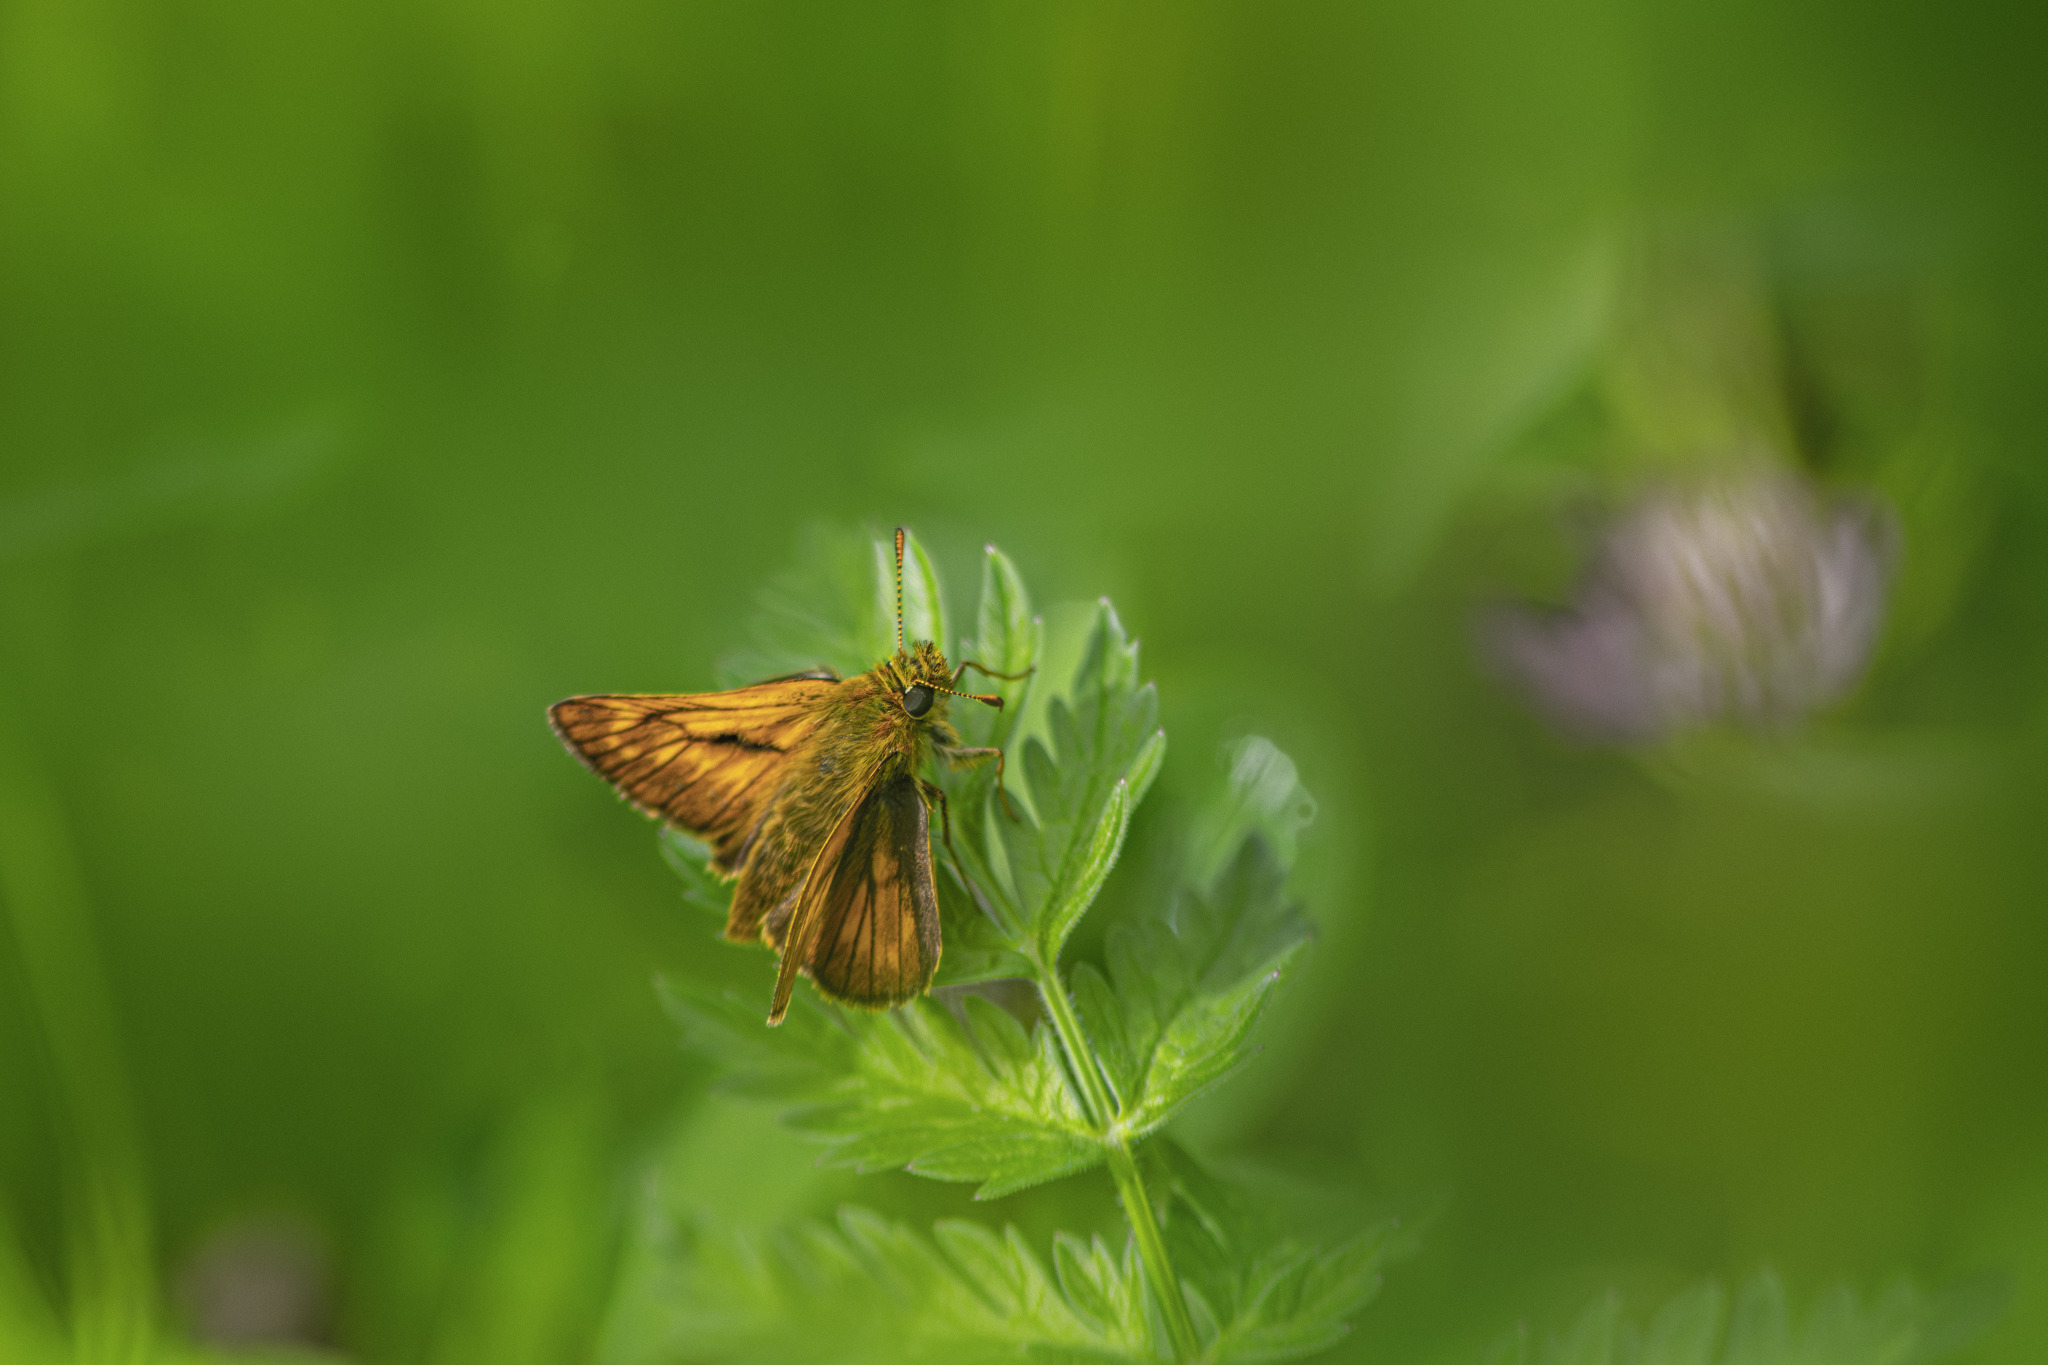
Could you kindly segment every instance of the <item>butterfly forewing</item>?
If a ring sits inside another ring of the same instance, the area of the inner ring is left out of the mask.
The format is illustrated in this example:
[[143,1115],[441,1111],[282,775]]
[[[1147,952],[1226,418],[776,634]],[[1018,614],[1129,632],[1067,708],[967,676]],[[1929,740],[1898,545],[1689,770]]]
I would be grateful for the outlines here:
[[881,1009],[912,999],[927,990],[939,964],[941,945],[939,910],[930,852],[928,813],[916,779],[907,773],[883,779],[842,822],[823,850],[792,917],[783,950],[786,964],[770,1020],[780,1017],[794,965],[801,962],[825,995],[861,1006]]
[[823,718],[822,699],[840,684],[828,679],[799,676],[720,693],[580,696],[558,703],[549,711],[553,727],[568,747],[642,811],[704,837],[713,844],[715,868],[728,874],[736,872],[750,832],[776,791],[789,753],[815,732]]

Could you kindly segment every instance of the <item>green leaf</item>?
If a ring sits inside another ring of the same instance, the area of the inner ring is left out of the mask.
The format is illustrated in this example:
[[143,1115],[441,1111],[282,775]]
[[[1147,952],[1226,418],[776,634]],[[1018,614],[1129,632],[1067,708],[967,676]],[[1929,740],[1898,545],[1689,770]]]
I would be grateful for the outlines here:
[[1054,1035],[1042,1025],[1028,1032],[1015,1018],[985,999],[969,995],[958,1019],[941,1004],[923,1000],[862,1024],[853,1069],[823,1099],[788,1116],[793,1126],[831,1142],[827,1160],[865,1171],[900,1167],[935,1179],[979,1183],[976,1198],[993,1198],[1100,1163],[1104,1151],[1070,1087]]
[[1025,674],[1037,664],[1042,626],[1032,615],[1028,593],[1013,563],[993,545],[985,546],[985,559],[979,608],[971,655],[963,645],[963,657],[970,657],[993,672],[1004,674]]
[[[1010,1354],[1029,1352],[1032,1357],[1149,1360],[1157,1359],[1149,1317],[1142,1303],[1134,1254],[1128,1246],[1120,1258],[1113,1257],[1098,1237],[1077,1264],[1071,1251],[1056,1286],[1015,1228],[1006,1228],[1001,1238],[978,1224],[951,1219],[934,1226],[935,1237],[979,1300],[994,1310],[1000,1329],[987,1335],[1003,1337]],[[1069,1279],[1086,1284],[1089,1300],[1085,1306],[1069,1298]],[[956,1323],[970,1318],[970,1313],[958,1313]]]
[[1292,867],[1300,833],[1316,817],[1317,802],[1300,786],[1296,766],[1290,757],[1263,736],[1250,735],[1225,746],[1229,779],[1192,822],[1185,876],[1192,885],[1211,883],[1248,837],[1264,838],[1283,867]]
[[665,983],[667,1007],[683,1029],[686,1044],[720,1064],[730,1091],[783,1103],[785,1123],[828,1144],[825,1161],[865,1171],[900,1167],[934,1179],[977,1183],[976,1198],[991,1198],[1097,1165],[1104,1150],[1082,1115],[1051,1032],[1042,1026],[1030,1030],[986,998],[967,996],[958,1017],[944,1005],[927,999],[878,1016],[842,1010],[803,992],[779,1029],[764,1028],[760,999]]
[[[1801,1324],[1793,1312],[1783,1282],[1768,1268],[1757,1271],[1742,1287],[1731,1312],[1727,1295],[1715,1281],[1700,1282],[1664,1303],[1641,1334],[1624,1315],[1621,1297],[1611,1290],[1593,1301],[1563,1337],[1550,1339],[1538,1358],[1542,1365],[1927,1365],[1952,1355],[1979,1336],[2003,1310],[2003,1293],[1993,1281],[1965,1281],[1939,1294],[1929,1294],[1904,1278],[1896,1280],[1866,1304],[1848,1285],[1838,1286],[1824,1294]],[[1519,1331],[1488,1354],[1489,1365],[1527,1360],[1527,1352],[1513,1344],[1527,1336]]]
[[1104,1239],[1099,1235],[1086,1242],[1066,1232],[1055,1233],[1054,1259],[1059,1285],[1070,1307],[1088,1328],[1101,1335],[1129,1334],[1143,1322],[1146,1314],[1142,1278],[1135,1263],[1134,1248],[1128,1247],[1121,1261],[1111,1254]]
[[1249,1037],[1283,969],[1309,938],[1308,924],[1285,892],[1283,869],[1263,841],[1255,838],[1243,844],[1236,862],[1207,890],[1182,890],[1163,917],[1118,926],[1109,937],[1107,977],[1086,964],[1072,973],[1075,999],[1118,1101],[1121,1127],[1132,1139],[1158,1128],[1188,1101],[1223,1078],[1250,1054]]
[[1383,1266],[1393,1242],[1392,1224],[1362,1234],[1330,1250],[1317,1253],[1288,1242],[1256,1253],[1244,1272],[1236,1303],[1220,1326],[1211,1357],[1217,1361],[1275,1361],[1311,1355],[1329,1348],[1350,1332],[1350,1320],[1378,1294]]
[[854,1065],[860,1040],[841,1025],[832,1008],[805,991],[797,993],[781,1027],[765,1026],[765,996],[715,988],[697,981],[662,979],[656,984],[666,1010],[682,1030],[684,1046],[716,1062],[723,1072],[722,1087],[730,1092],[768,1100],[808,1101],[826,1093]]
[[[997,672],[1022,676],[1002,680],[969,672],[962,681],[963,689],[996,694],[1005,700],[1002,709],[955,701],[949,712],[966,746],[1008,748],[1032,705],[1043,632],[1042,622],[1030,615],[1030,600],[1014,567],[994,546],[987,546],[975,640],[962,643],[959,661],[973,660]],[[996,799],[997,765],[985,762],[968,769],[943,773],[960,831],[954,851],[973,850],[979,856],[961,861],[985,886],[992,876],[1000,888],[1009,888],[1006,865],[992,872],[986,857],[991,803]],[[1012,806],[1031,812],[1031,795],[1023,788],[1020,767],[1009,765],[1005,784]]]
[[996,980],[1030,977],[1033,969],[1030,960],[1019,951],[1015,937],[995,921],[950,861],[942,861],[937,877],[944,930],[943,952],[934,987],[961,986]]
[[1122,849],[1131,817],[1130,783],[1121,780],[1113,787],[1076,873],[1044,915],[1041,936],[1043,958],[1055,962],[1069,934],[1098,895]]
[[893,588],[878,593],[871,537],[814,529],[794,569],[776,578],[757,598],[747,646],[721,659],[717,671],[719,686],[734,687],[793,672],[826,667],[845,677],[864,672],[894,650]]
[[1031,947],[1050,956],[1087,908],[1108,869],[1095,858],[1105,816],[1120,783],[1126,786],[1125,804],[1134,809],[1149,787],[1164,753],[1164,735],[1156,728],[1157,698],[1152,685],[1138,683],[1138,647],[1126,634],[1107,600],[1100,604],[1083,658],[1065,696],[1054,696],[1046,705],[1051,748],[1034,737],[1012,756],[1011,781],[1021,767],[1031,807],[1019,820],[1003,814],[992,799],[963,799],[954,844],[965,871],[991,905],[993,916],[1014,934],[1017,948]]
[[[903,639],[906,644],[931,640],[944,652],[947,648],[946,625],[941,582],[925,549],[913,533],[906,531],[902,589]],[[896,594],[893,533],[873,541],[880,636],[874,642],[875,650],[862,671],[896,652]]]
[[819,1365],[967,1365],[1023,1358],[1050,1362],[1160,1361],[1130,1253],[1114,1256],[1103,1243],[1062,1238],[1055,1246],[1056,1275],[1013,1227],[999,1233],[967,1221],[941,1221],[928,1237],[866,1210],[847,1208],[834,1225],[804,1224],[768,1238],[747,1237],[648,1211],[629,1251],[628,1288],[614,1308],[603,1357],[613,1365],[678,1365],[682,1362]]
[[[1012,740],[1030,702],[1043,636],[1042,622],[1031,615],[1029,597],[1018,573],[1007,557],[992,545],[986,547],[975,638],[961,643],[956,669],[970,660],[997,674],[1020,675],[1005,680],[970,671],[961,682],[964,690],[994,693],[1005,700],[1002,709],[955,703],[950,712],[967,745],[1005,748]],[[960,784],[963,806],[979,813],[994,790],[994,767],[984,764]],[[1018,788],[1011,793],[1014,802],[1029,805],[1029,794]]]
[[1350,1320],[1377,1295],[1386,1263],[1410,1250],[1410,1240],[1389,1220],[1333,1247],[1316,1248],[1276,1232],[1259,1201],[1207,1173],[1168,1140],[1147,1147],[1155,1179],[1169,1197],[1168,1242],[1209,1361],[1273,1361],[1297,1358],[1325,1350],[1348,1333]]

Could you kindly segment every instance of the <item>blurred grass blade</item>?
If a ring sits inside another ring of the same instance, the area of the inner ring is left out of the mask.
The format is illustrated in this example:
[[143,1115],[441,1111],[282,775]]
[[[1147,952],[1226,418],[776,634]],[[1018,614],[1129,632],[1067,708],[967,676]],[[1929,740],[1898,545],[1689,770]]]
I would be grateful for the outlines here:
[[45,1041],[55,1082],[61,1152],[66,1163],[64,1209],[70,1326],[79,1365],[130,1365],[146,1359],[151,1343],[154,1295],[152,1235],[140,1144],[108,985],[104,976],[73,842],[57,800],[0,717],[0,897],[18,943],[31,1007]]
[[479,1186],[465,1202],[467,1215],[443,1287],[426,1357],[430,1365],[545,1365],[577,1358],[594,1331],[616,1256],[605,1117],[599,1102],[591,1095],[565,1092],[535,1102],[500,1133],[482,1168]]
[[1667,1302],[1653,1318],[1648,1328],[1643,1358],[1647,1365],[1711,1365],[1727,1311],[1726,1295],[1719,1284],[1709,1280]]
[[57,1361],[67,1355],[59,1326],[35,1280],[35,1276],[13,1227],[0,1211],[0,1360],[28,1365]]

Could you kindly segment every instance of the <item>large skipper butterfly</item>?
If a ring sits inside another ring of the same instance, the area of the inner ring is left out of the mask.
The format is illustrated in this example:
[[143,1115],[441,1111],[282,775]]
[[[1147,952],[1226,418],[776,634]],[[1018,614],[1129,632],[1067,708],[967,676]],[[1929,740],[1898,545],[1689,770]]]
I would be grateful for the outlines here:
[[724,936],[737,942],[763,939],[780,953],[780,968],[767,1023],[782,1021],[800,969],[830,998],[866,1008],[891,1008],[927,991],[941,957],[941,928],[929,837],[929,810],[937,805],[945,832],[945,794],[920,774],[928,755],[958,766],[996,759],[1000,793],[1002,750],[964,746],[947,719],[948,697],[1002,706],[1000,696],[957,693],[952,686],[968,668],[1008,680],[969,660],[953,671],[934,641],[904,642],[902,604],[904,530],[895,531],[897,652],[862,675],[844,679],[823,668],[716,693],[577,696],[550,708],[552,728],[570,750],[638,809],[708,842],[713,870],[737,883]]

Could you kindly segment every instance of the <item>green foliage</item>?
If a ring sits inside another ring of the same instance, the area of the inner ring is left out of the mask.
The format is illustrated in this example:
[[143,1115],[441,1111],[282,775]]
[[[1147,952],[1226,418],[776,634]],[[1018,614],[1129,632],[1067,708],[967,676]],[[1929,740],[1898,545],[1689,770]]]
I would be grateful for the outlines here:
[[[1164,733],[1157,728],[1157,692],[1138,680],[1138,645],[1128,637],[1109,602],[1103,601],[1094,616],[1081,662],[1068,686],[1046,702],[1046,741],[1029,737],[1008,778],[1029,800],[1022,819],[1011,819],[996,796],[993,766],[969,771],[948,784],[956,816],[952,852],[963,880],[990,923],[969,933],[974,956],[963,970],[941,978],[954,983],[1000,975],[1028,975],[1031,967],[1051,965],[1118,859],[1131,812],[1149,788],[1165,752]],[[983,612],[983,629],[991,653],[1000,653],[1010,665],[1035,657],[1035,629],[1018,624],[1029,603],[1012,567],[991,548]],[[1014,734],[1021,722],[1021,702],[1003,732]]]
[[1043,626],[1031,613],[1029,595],[1013,564],[991,545],[986,550],[975,636],[963,649],[963,657],[972,658],[995,674],[1026,674],[1037,662]]
[[1183,859],[1188,882],[1204,886],[1221,872],[1224,864],[1247,838],[1255,835],[1272,848],[1283,868],[1293,862],[1300,833],[1317,816],[1317,804],[1300,784],[1295,763],[1269,740],[1253,734],[1228,745],[1229,781],[1191,823]]
[[685,1359],[695,1362],[839,1362],[843,1365],[935,1365],[1026,1357],[1044,1361],[1156,1361],[1161,1357],[1132,1254],[1114,1254],[1101,1239],[1055,1238],[1051,1270],[1014,1227],[997,1232],[966,1221],[939,1221],[929,1237],[863,1209],[848,1208],[830,1225],[810,1222],[759,1237],[658,1220],[650,1231],[664,1252],[637,1301],[647,1318],[632,1325],[630,1365]]
[[[856,540],[818,530],[812,534],[808,552],[794,569],[778,577],[759,594],[747,645],[721,659],[717,671],[722,686],[738,686],[772,676],[824,667],[846,676],[865,671],[897,648],[893,545],[885,539]],[[912,639],[947,640],[942,588],[928,553],[913,534],[906,534],[903,598],[905,634]]]
[[[614,1365],[655,1365],[668,1361],[944,1362],[1007,1359],[1156,1362],[1171,1356],[1157,1316],[1144,1302],[1142,1271],[1133,1250],[1059,1232],[1052,1239],[1050,1265],[1014,1226],[997,1231],[957,1219],[939,1222],[928,1237],[860,1208],[842,1209],[834,1225],[805,1222],[763,1234],[720,1229],[649,1203],[640,1243],[651,1251],[625,1318],[614,1324]],[[1208,1362],[1280,1361],[1311,1355],[1343,1338],[1348,1318],[1375,1296],[1383,1264],[1400,1244],[1386,1225],[1322,1253],[1285,1238],[1262,1240],[1238,1210],[1214,1218],[1214,1198],[1198,1217],[1191,1204],[1176,1206],[1175,1250],[1186,1258],[1186,1288]]]
[[1284,891],[1284,873],[1267,844],[1255,837],[1242,844],[1236,860],[1209,888],[1182,888],[1163,915],[1115,927],[1108,940],[1108,974],[1084,964],[1073,972],[1073,990],[1116,1096],[1126,1131],[1135,1136],[1157,1129],[1188,1101],[1222,1079],[1248,1056],[1252,1030],[1285,966],[1308,940],[1307,924]]
[[[945,650],[950,643],[941,585],[935,568],[922,543],[906,531],[901,595],[902,625],[906,640],[932,640]],[[884,637],[874,659],[878,659],[896,648],[894,635],[895,611],[893,543],[877,541],[875,547],[875,582]]]
[[803,992],[778,1030],[763,1028],[759,999],[668,982],[666,999],[690,1046],[728,1067],[726,1084],[742,1093],[780,1103],[791,1125],[826,1142],[827,1160],[863,1171],[902,1168],[936,1179],[979,1183],[978,1197],[990,1198],[1101,1163],[1103,1152],[1067,1080],[1055,1037],[1044,1027],[1029,1030],[986,999],[967,998],[959,1015],[928,999],[884,1015],[855,1015]]
[[1349,1332],[1349,1320],[1378,1294],[1384,1265],[1412,1250],[1412,1238],[1388,1219],[1331,1248],[1317,1249],[1290,1235],[1242,1191],[1208,1174],[1168,1139],[1148,1146],[1152,1182],[1164,1191],[1169,1212],[1166,1234],[1209,1356],[1219,1360],[1281,1360],[1313,1354],[1333,1345]]
[[595,1095],[572,1092],[536,1096],[495,1135],[477,1170],[459,1183],[442,1176],[413,1183],[383,1216],[390,1298],[414,1298],[433,1365],[546,1365],[574,1357],[597,1321],[615,1256],[618,1230],[607,1217],[612,1173],[605,1159],[606,1121]]
[[[1251,713],[1280,728],[1335,819],[1316,849],[1319,996],[1287,991],[1255,1033],[1305,1061],[1236,1132],[1251,1151],[1463,1194],[1444,1230],[1444,1324],[1588,1256],[1603,1263],[1768,1227],[1810,1267],[1909,1247],[2024,1266],[2016,1323],[1985,1360],[2048,1360],[2041,887],[2048,884],[2048,463],[2032,457],[2043,428],[2048,133],[2035,4],[1478,6],[65,5],[27,2],[6,20],[5,391],[0,407],[0,707],[72,830],[135,1106],[146,1240],[99,1236],[68,1192],[132,1190],[123,1168],[69,1178],[75,1142],[19,942],[0,943],[0,1166],[40,1309],[70,1343],[73,1240],[100,1237],[101,1277],[175,1328],[169,1280],[210,1223],[277,1199],[325,1227],[342,1271],[350,1360],[428,1362],[426,1343],[388,1329],[364,1222],[396,1170],[492,1161],[494,1117],[588,1076],[635,1135],[695,1092],[645,980],[703,950],[631,817],[541,732],[540,706],[571,691],[703,687],[763,553],[804,520],[893,505],[921,527],[985,514],[1044,597],[1099,576],[1148,645],[1175,757],[1136,819],[1095,921],[1156,852],[1168,784],[1193,800],[1212,719]],[[1893,499],[1905,546],[1881,671],[1849,715],[1671,780],[1549,742],[1475,679],[1459,626],[1471,592],[1566,583],[1581,510],[1650,473],[1573,415],[1533,461],[1511,429],[1559,394],[1664,405],[1700,393],[1684,343],[1637,353],[1673,385],[1603,386],[1598,361],[1628,338],[1626,241],[1636,212],[1756,228],[1798,291],[1774,304],[1813,468]],[[947,576],[949,634],[978,634],[972,554]],[[891,1216],[972,1190],[869,1178]],[[948,875],[948,972],[966,967],[971,895]],[[1027,1226],[1091,1175],[1002,1206]],[[1383,837],[1369,878],[1349,850],[1373,809]],[[1194,1107],[1241,1105],[1270,1055]],[[855,545],[862,613],[877,620],[871,544]],[[1570,1179],[1532,1167],[1533,1143],[1570,1157]],[[1101,954],[1085,918],[1064,964]]]
[[1986,1282],[1971,1282],[1934,1295],[1903,1279],[1895,1281],[1866,1303],[1846,1284],[1827,1292],[1801,1320],[1794,1315],[1781,1279],[1766,1268],[1746,1282],[1731,1306],[1725,1290],[1715,1281],[1702,1282],[1667,1301],[1641,1329],[1624,1315],[1621,1297],[1612,1291],[1591,1303],[1563,1336],[1550,1338],[1533,1356],[1527,1333],[1519,1329],[1500,1340],[1487,1355],[1487,1365],[1926,1365],[1949,1357],[1979,1335],[2000,1310],[2002,1295]]
[[[1106,601],[1093,612],[1072,678],[998,682],[1008,704],[1000,714],[960,708],[968,742],[1010,746],[1013,815],[998,796],[993,765],[946,774],[953,840],[940,848],[949,994],[881,1015],[845,1010],[803,990],[781,1029],[762,1028],[759,999],[690,979],[665,984],[666,1001],[690,1048],[716,1061],[729,1091],[774,1105],[788,1128],[821,1142],[826,1165],[972,1183],[983,1200],[1108,1164],[1132,1232],[1122,1247],[1056,1232],[1048,1259],[1015,1229],[942,1221],[927,1236],[861,1209],[770,1231],[716,1227],[687,1209],[651,1209],[638,1246],[639,1272],[615,1309],[614,1356],[624,1365],[671,1361],[974,1361],[983,1359],[1277,1361],[1317,1354],[1341,1340],[1408,1239],[1385,1223],[1329,1247],[1309,1246],[1166,1139],[1147,1143],[1141,1170],[1132,1149],[1252,1056],[1256,1025],[1311,931],[1285,883],[1298,833],[1315,812],[1286,754],[1256,736],[1232,746],[1229,781],[1197,814],[1150,896],[1135,897],[1104,937],[1102,960],[1062,968],[1061,954],[1111,874],[1165,749],[1152,688],[1139,680],[1137,648]],[[1922,1365],[1968,1337],[1982,1304],[1896,1285],[1868,1305],[1839,1289],[1795,1324],[1778,1281],[1764,1273],[1733,1304],[1711,1283],[1673,1299],[1638,1330],[1609,1294],[1535,1354],[1521,1332],[1500,1341],[1488,1365]],[[989,549],[975,636],[961,650],[999,672],[1027,673],[1043,655],[1043,631],[1013,566]],[[702,845],[672,833],[662,843],[689,900],[721,915],[730,892],[705,870]],[[780,664],[823,657],[859,631],[817,622],[808,642],[783,602]],[[1041,1008],[1021,1018],[975,988],[1018,976],[1035,986]],[[942,593],[928,560],[914,552],[920,619],[937,631]],[[885,546],[833,562],[891,568]],[[836,593],[846,605],[887,599],[853,584]]]
[[1042,1026],[1029,1034],[1015,1019],[988,1001],[969,997],[958,1022],[941,1006],[926,1002],[894,1014],[868,1030],[850,1087],[792,1117],[797,1126],[835,1141],[835,1156],[865,1171],[897,1166],[938,1179],[982,1182],[978,1197],[989,1198],[1099,1163],[1103,1155],[1063,1074],[1057,1040]]
[[[1107,1163],[1132,1230],[1124,1248],[1058,1234],[1050,1274],[1017,1233],[942,1222],[929,1240],[867,1214],[844,1214],[837,1229],[805,1227],[762,1245],[669,1228],[648,1293],[671,1295],[672,1335],[702,1359],[960,1360],[1028,1351],[1051,1358],[1279,1360],[1327,1348],[1375,1291],[1388,1240],[1384,1228],[1324,1251],[1252,1225],[1184,1156],[1159,1157],[1175,1174],[1153,1195],[1134,1163],[1133,1146],[1251,1055],[1251,1035],[1283,971],[1308,939],[1307,924],[1285,890],[1285,858],[1308,805],[1284,756],[1262,741],[1248,741],[1180,874],[1109,932],[1105,966],[1083,963],[1064,976],[1059,957],[1116,866],[1136,808],[1157,775],[1166,748],[1153,686],[1140,680],[1138,648],[1106,600],[1094,610],[1071,679],[1036,677],[1044,633],[1013,565],[988,549],[975,634],[960,655],[1017,678],[995,681],[1007,704],[999,714],[955,705],[965,740],[1013,752],[1006,802],[993,764],[945,772],[951,839],[940,841],[949,1004],[930,998],[882,1015],[845,1010],[803,990],[780,1029],[762,1028],[759,1000],[692,980],[665,983],[665,997],[689,1047],[716,1062],[728,1090],[775,1104],[789,1127],[821,1141],[826,1164],[973,1183],[984,1200]],[[763,666],[826,660],[874,631],[851,615],[894,594],[845,581],[829,591],[804,578],[848,619],[818,619],[790,594],[770,598]],[[671,833],[662,844],[691,901],[720,912],[726,898],[696,841]],[[915,544],[906,559],[906,623],[912,631],[942,629],[939,579]],[[972,988],[1005,977],[1030,981],[1041,1007],[1027,1020]],[[893,567],[884,541],[869,560],[886,587]],[[839,551],[818,562],[851,574],[862,557]],[[805,1345],[806,1322],[832,1322],[826,1341]]]
[[686,833],[664,826],[658,836],[663,857],[682,883],[682,894],[685,901],[712,913],[722,922],[728,912],[733,892],[733,884],[718,877],[708,866],[710,851],[708,846]]

